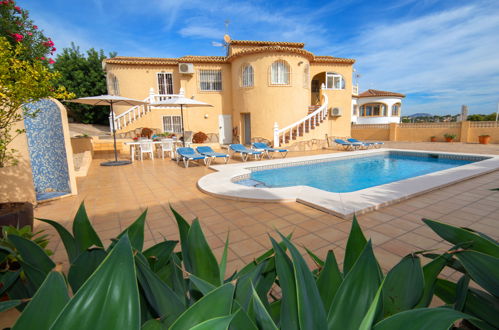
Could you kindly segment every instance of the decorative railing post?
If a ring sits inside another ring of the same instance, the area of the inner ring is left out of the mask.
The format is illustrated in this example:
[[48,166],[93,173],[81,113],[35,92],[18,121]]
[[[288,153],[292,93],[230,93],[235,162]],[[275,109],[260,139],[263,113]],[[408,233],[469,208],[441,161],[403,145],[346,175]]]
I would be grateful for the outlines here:
[[154,88],[151,87],[149,91],[149,103],[153,103],[155,101],[155,97]]
[[275,122],[274,125],[274,133],[273,137],[274,141],[274,147],[276,148],[280,146],[279,137],[279,126],[277,122]]

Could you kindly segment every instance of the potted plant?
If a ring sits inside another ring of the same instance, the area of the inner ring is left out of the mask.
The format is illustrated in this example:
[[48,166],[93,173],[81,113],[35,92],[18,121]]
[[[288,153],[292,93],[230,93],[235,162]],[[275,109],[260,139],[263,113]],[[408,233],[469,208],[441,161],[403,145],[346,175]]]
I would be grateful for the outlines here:
[[430,139],[431,142],[436,142],[436,136],[431,136]]
[[[66,98],[75,96],[67,93],[63,87],[56,87],[56,83],[61,74],[50,71],[49,65],[55,62],[48,57],[56,50],[52,41],[43,34],[28,16],[28,12],[17,6],[14,1],[3,1],[1,5],[2,25],[0,33],[0,181],[18,166],[19,161],[18,152],[11,145],[14,139],[25,132],[24,128],[18,126],[25,118],[37,116],[38,109],[25,107],[25,104],[48,98]],[[20,227],[33,224],[33,206],[28,202],[10,200],[10,196],[0,202],[0,227],[4,225],[12,225]],[[9,187],[13,189],[18,187]]]
[[479,143],[482,144],[488,144],[490,143],[490,139],[491,139],[490,135],[480,135],[479,138]]
[[452,142],[457,136],[456,134],[452,134],[446,133],[445,135],[444,133],[444,138],[445,138],[447,142]]

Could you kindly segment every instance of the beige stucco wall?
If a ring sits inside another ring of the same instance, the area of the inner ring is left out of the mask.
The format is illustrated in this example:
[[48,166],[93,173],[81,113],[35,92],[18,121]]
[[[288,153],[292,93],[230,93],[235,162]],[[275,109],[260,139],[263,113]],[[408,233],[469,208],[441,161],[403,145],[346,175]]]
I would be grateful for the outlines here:
[[[32,203],[36,203],[36,196],[32,176],[27,139],[26,134],[18,135],[8,146],[9,147],[17,150],[18,165],[0,168],[0,202],[19,202],[26,201]],[[13,132],[17,129],[24,129],[24,123],[21,121],[14,126]]]
[[365,128],[361,129],[352,129],[351,132],[351,137],[360,140],[370,140],[389,141],[390,134],[390,130],[387,128],[388,129],[378,128]]

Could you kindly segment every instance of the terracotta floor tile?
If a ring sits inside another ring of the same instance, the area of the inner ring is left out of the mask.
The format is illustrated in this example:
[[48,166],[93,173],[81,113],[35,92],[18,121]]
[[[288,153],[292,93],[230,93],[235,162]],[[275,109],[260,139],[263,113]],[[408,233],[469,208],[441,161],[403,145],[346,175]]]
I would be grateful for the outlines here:
[[231,244],[231,248],[239,257],[243,257],[249,255],[251,255],[263,249],[263,246],[258,243],[254,240],[252,239],[248,239]]

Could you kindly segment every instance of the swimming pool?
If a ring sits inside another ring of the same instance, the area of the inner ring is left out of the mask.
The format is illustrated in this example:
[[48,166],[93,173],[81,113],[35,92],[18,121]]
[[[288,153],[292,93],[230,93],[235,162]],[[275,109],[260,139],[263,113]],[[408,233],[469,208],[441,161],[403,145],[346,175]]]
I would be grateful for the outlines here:
[[437,154],[422,154],[390,153],[346,159],[333,160],[326,162],[255,171],[251,172],[250,178],[236,182],[248,186],[264,187],[271,188],[297,186],[301,185],[313,187],[327,191],[341,193],[355,191],[401,180],[472,163],[477,160],[443,157]]
[[198,188],[205,193],[218,197],[244,201],[273,202],[298,202],[350,220],[354,214],[362,214],[402,200],[484,174],[499,170],[499,156],[395,149],[383,149],[378,149],[336,153],[327,153],[307,156],[210,166],[216,172],[206,175],[197,181]]

